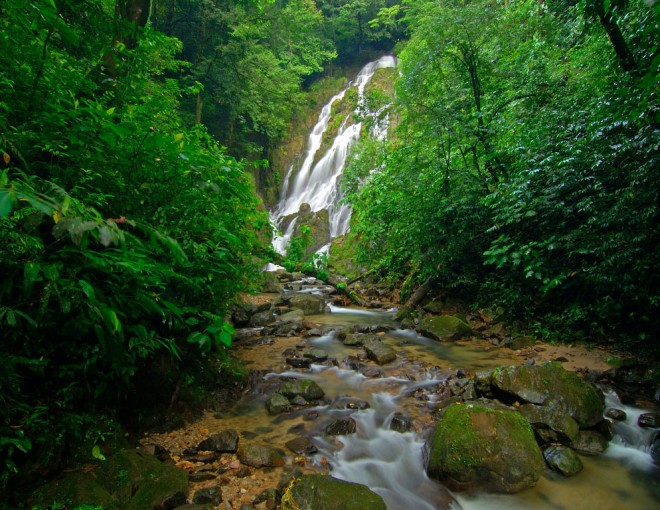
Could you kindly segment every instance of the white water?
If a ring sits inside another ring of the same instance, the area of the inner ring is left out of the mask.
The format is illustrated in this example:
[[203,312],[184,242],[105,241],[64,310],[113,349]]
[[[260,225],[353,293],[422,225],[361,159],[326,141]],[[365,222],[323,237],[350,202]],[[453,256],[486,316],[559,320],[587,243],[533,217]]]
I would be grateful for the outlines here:
[[[299,212],[301,204],[308,203],[313,213],[327,208],[329,215],[331,239],[348,231],[351,213],[350,206],[340,203],[341,197],[339,181],[351,147],[360,137],[362,122],[352,124],[348,122],[352,116],[347,116],[340,128],[330,148],[319,159],[317,154],[321,148],[323,137],[331,120],[332,106],[335,102],[341,101],[349,89],[355,88],[358,94],[358,107],[356,112],[364,108],[364,89],[378,69],[395,66],[397,60],[392,56],[384,56],[378,60],[367,64],[347,87],[333,97],[322,109],[318,119],[308,138],[304,160],[297,172],[294,164],[290,167],[284,180],[278,205],[271,215],[272,222],[279,228],[283,217]],[[294,222],[291,222],[284,234],[273,238],[273,246],[278,252],[283,254],[294,230]],[[386,134],[388,119],[386,118],[383,124],[373,128],[372,135],[383,138]]]

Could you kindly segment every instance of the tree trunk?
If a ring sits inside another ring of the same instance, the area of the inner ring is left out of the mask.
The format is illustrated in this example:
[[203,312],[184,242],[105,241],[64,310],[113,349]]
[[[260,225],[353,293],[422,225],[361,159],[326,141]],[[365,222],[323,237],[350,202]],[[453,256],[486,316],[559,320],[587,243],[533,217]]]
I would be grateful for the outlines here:
[[601,4],[601,9],[598,15],[599,21],[605,30],[612,45],[620,65],[624,71],[632,74],[636,74],[638,70],[638,66],[632,53],[629,48],[617,23],[610,9],[606,14]]

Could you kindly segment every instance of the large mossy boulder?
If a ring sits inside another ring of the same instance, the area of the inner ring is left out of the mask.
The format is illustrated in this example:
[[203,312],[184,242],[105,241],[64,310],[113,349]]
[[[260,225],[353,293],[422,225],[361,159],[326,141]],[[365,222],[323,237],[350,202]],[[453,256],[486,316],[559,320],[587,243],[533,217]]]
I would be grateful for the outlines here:
[[603,420],[604,402],[599,393],[593,385],[585,381],[576,373],[565,370],[559,363],[552,362],[538,366],[530,366],[526,365],[505,367],[494,372],[491,379],[491,384],[495,389],[523,402],[539,405],[550,408],[556,414],[566,414],[575,420],[581,428],[591,428]]
[[285,492],[282,498],[282,510],[387,510],[384,500],[366,486],[341,480],[325,475],[304,475],[298,479],[294,480]]
[[447,408],[429,440],[427,473],[432,477],[441,481],[454,490],[484,489],[488,491],[503,493],[513,493],[535,485],[543,470],[544,460],[529,423],[516,411],[494,409],[476,404],[453,404]]
[[100,463],[98,469],[89,472],[75,472],[52,482],[37,490],[31,499],[32,505],[59,503],[75,508],[81,505],[94,505],[106,508],[120,508],[124,510],[146,510],[172,508],[185,504],[188,482],[188,473],[168,464],[164,464],[155,457],[149,454],[130,449],[122,449],[110,455],[107,461]]
[[430,338],[441,341],[450,341],[457,340],[470,335],[472,331],[469,325],[457,317],[445,315],[439,316],[435,316],[427,315],[420,320],[417,329],[419,333]]
[[288,297],[288,301],[292,307],[299,309],[306,315],[322,314],[326,312],[328,308],[325,300],[323,297],[307,293],[297,293]]

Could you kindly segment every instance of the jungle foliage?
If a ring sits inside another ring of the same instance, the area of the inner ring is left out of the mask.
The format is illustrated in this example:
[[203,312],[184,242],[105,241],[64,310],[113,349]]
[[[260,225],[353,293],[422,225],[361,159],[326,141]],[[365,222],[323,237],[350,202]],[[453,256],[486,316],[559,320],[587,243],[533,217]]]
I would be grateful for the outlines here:
[[383,142],[364,141],[346,175],[346,190],[355,209],[354,231],[362,236],[362,258],[394,281],[430,282],[484,306],[500,305],[513,317],[523,320],[527,327],[552,338],[582,338],[590,342],[608,341],[620,346],[656,350],[660,311],[658,260],[659,228],[658,194],[660,190],[658,75],[659,3],[636,0],[621,2],[597,0],[540,2],[529,0],[410,0],[404,3],[410,37],[400,54],[400,76],[396,85],[397,127],[393,137]]

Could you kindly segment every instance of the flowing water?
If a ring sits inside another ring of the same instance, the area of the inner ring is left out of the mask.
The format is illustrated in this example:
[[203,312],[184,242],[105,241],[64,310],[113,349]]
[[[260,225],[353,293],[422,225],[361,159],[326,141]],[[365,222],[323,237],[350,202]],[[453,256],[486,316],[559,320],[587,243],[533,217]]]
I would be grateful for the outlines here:
[[[222,429],[231,426],[258,434],[258,439],[272,445],[282,445],[290,439],[303,435],[311,438],[320,451],[308,460],[307,469],[330,469],[331,476],[366,485],[385,499],[389,510],[430,510],[447,508],[469,510],[513,509],[566,510],[650,509],[659,508],[660,487],[659,482],[660,469],[651,462],[647,447],[650,431],[637,427],[636,420],[643,410],[622,405],[613,393],[607,393],[607,406],[623,409],[628,415],[627,421],[615,424],[617,435],[604,454],[594,457],[580,456],[585,468],[577,475],[568,479],[547,469],[535,488],[514,495],[452,494],[440,484],[426,477],[423,458],[424,430],[432,425],[431,411],[435,403],[435,388],[461,368],[471,372],[519,362],[499,349],[489,349],[486,343],[473,342],[441,343],[420,336],[413,331],[392,329],[380,335],[384,342],[395,348],[398,358],[394,362],[378,368],[381,377],[369,378],[342,361],[359,350],[345,346],[332,330],[323,336],[303,340],[299,338],[277,339],[273,345],[259,345],[241,350],[240,356],[249,366],[269,370],[262,387],[239,404],[233,412],[222,419]],[[312,379],[318,382],[327,394],[324,405],[274,417],[267,416],[263,404],[284,377]],[[345,327],[393,326],[392,312],[333,307],[331,313],[310,317],[314,322],[325,329]],[[315,364],[309,369],[292,369],[285,364],[283,350],[302,346],[323,348],[337,363]],[[357,421],[357,434],[328,438],[324,428],[337,417],[349,415]],[[391,430],[389,426],[396,413],[403,413],[424,426],[413,432],[401,433]],[[370,407],[359,410],[346,407],[349,402],[366,402]],[[309,413],[315,413],[315,419],[309,420]],[[208,423],[210,430],[219,426]]]
[[[301,165],[292,164],[283,181],[279,202],[276,208],[271,214],[272,221],[278,228],[283,226],[281,221],[286,217],[298,213],[302,204],[309,204],[313,213],[326,209],[329,214],[329,228],[331,239],[348,231],[351,211],[349,206],[340,203],[341,196],[339,181],[351,146],[359,139],[363,122],[352,123],[353,115],[347,115],[331,145],[324,154],[318,154],[322,147],[323,135],[327,130],[331,119],[332,106],[343,99],[349,89],[355,89],[358,97],[358,107],[354,113],[361,115],[373,115],[375,119],[380,118],[380,112],[364,112],[364,89],[378,69],[395,66],[395,57],[385,56],[378,60],[367,64],[349,85],[333,97],[322,109],[318,119],[308,138],[303,161]],[[273,239],[273,244],[278,253],[283,253],[295,229],[296,217],[285,226],[284,232]],[[381,123],[375,122],[372,135],[376,137],[383,137],[387,127],[387,117]]]

